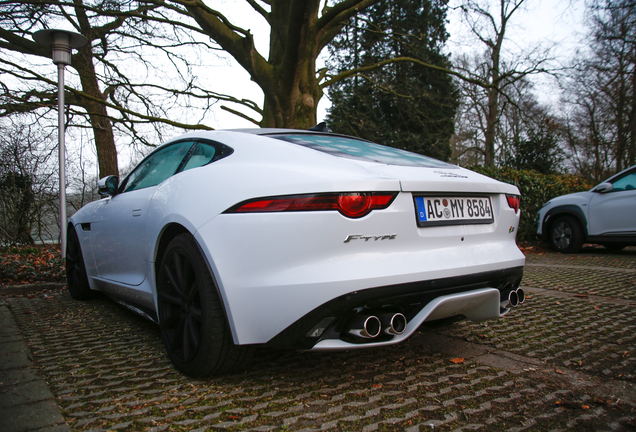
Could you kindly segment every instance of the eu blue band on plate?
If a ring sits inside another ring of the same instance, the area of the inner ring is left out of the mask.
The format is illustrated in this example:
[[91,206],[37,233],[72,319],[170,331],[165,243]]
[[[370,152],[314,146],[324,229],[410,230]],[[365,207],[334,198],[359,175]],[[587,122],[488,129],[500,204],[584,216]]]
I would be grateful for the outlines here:
[[416,205],[418,216],[419,221],[421,222],[425,222],[427,221],[426,210],[424,199],[423,197],[416,197]]

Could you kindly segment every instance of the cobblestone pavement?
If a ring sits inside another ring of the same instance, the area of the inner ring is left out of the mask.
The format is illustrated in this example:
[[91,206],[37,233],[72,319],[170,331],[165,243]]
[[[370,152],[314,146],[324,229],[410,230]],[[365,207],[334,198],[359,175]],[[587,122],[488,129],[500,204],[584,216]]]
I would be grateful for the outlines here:
[[579,255],[529,254],[523,284],[529,295],[525,304],[500,320],[477,323],[464,321],[445,326],[423,328],[404,344],[387,348],[335,353],[262,352],[246,372],[207,380],[191,380],[175,371],[165,356],[157,327],[106,299],[76,303],[64,290],[7,298],[40,372],[61,407],[64,418],[72,430],[216,430],[388,430],[584,431],[636,430],[636,247],[619,253],[609,253],[601,249],[586,249]]

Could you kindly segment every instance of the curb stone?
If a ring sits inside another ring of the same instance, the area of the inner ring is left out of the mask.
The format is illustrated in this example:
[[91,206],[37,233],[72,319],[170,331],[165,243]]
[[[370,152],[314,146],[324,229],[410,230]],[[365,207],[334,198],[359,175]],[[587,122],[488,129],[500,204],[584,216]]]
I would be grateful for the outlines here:
[[70,431],[46,382],[32,367],[32,356],[24,340],[17,327],[15,320],[8,304],[0,299],[0,415],[3,432],[26,432],[30,431],[63,432]]

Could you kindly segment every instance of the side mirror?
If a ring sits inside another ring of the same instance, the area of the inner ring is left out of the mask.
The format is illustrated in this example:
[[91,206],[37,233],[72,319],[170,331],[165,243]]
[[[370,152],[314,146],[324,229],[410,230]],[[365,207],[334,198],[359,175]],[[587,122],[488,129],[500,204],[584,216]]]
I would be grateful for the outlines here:
[[113,196],[117,194],[119,183],[118,177],[114,175],[110,175],[103,178],[98,181],[98,191],[101,196]]
[[604,182],[600,184],[593,190],[594,192],[603,193],[609,192],[613,190],[613,186],[611,183],[607,182]]

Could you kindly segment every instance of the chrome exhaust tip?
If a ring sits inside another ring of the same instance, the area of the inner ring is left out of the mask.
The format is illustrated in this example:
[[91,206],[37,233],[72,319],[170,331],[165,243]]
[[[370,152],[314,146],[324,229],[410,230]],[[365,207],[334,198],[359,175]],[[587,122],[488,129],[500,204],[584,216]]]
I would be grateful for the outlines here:
[[352,334],[352,335],[364,338],[374,338],[378,336],[381,332],[382,327],[380,319],[377,317],[372,315],[370,316],[360,315],[355,317],[354,317],[349,325],[348,333]]
[[509,300],[509,305],[513,307],[517,307],[519,304],[519,298],[517,292],[518,291],[512,291],[509,293],[508,302]]
[[400,313],[388,313],[380,315],[380,319],[385,333],[392,335],[399,335],[403,333],[406,329],[407,325],[407,321],[404,315]]
[[523,304],[525,301],[525,293],[523,289],[522,288],[518,288],[516,291],[519,305],[520,304]]

